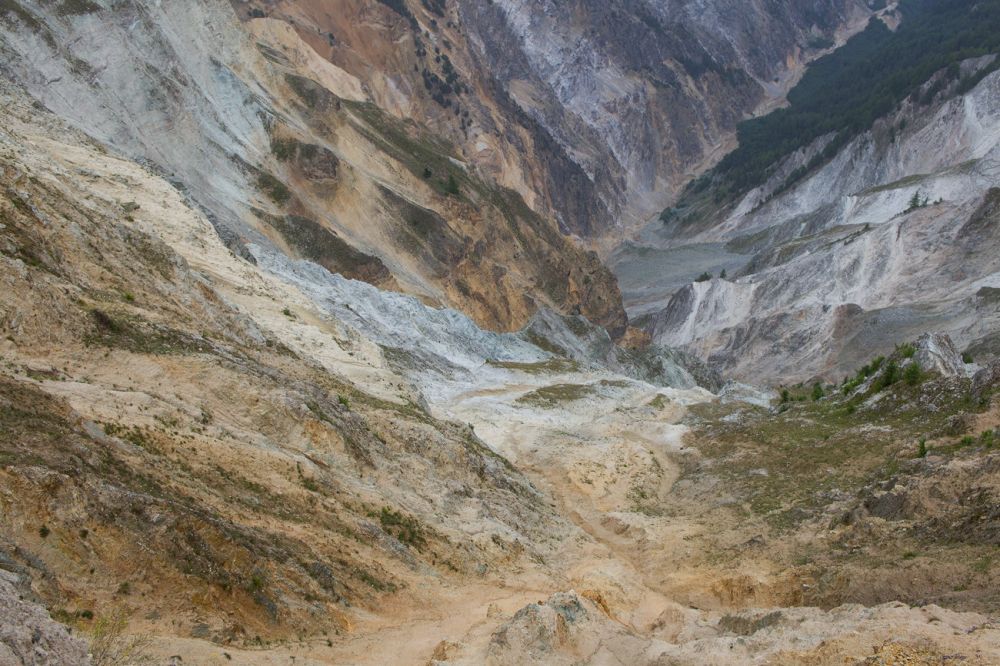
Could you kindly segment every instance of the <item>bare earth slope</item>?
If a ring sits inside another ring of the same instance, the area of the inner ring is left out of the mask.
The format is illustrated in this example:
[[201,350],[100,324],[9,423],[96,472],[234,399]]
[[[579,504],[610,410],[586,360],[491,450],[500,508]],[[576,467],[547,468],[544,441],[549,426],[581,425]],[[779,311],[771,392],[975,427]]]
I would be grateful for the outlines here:
[[[143,166],[112,154],[6,87],[0,149],[3,189],[0,416],[5,435],[0,452],[0,568],[80,636],[120,608],[131,618],[128,631],[151,635],[149,652],[158,663],[179,655],[185,663],[496,663],[847,663],[905,655],[929,663],[956,654],[972,665],[997,662],[1000,634],[995,621],[995,452],[985,434],[967,443],[961,433],[996,428],[996,373],[976,379],[930,375],[921,386],[904,385],[770,411],[767,397],[733,386],[722,393],[751,402],[718,401],[678,370],[679,388],[660,387],[609,369],[606,356],[587,357],[584,322],[538,326],[518,335],[483,332],[466,316],[335,276],[251,242],[252,262],[233,254],[183,193]],[[958,368],[954,358],[931,364],[936,344],[913,354],[928,367]],[[927,435],[932,453],[915,458],[916,434]],[[864,584],[873,559],[887,586]],[[958,497],[958,503],[922,503],[922,497]],[[924,421],[901,412],[923,403]],[[801,477],[778,472],[801,463]]]

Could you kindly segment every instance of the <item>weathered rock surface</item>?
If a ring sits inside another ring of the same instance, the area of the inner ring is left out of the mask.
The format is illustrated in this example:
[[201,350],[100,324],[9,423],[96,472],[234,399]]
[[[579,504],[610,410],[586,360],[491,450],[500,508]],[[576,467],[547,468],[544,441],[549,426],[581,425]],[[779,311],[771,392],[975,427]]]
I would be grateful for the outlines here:
[[1000,387],[1000,359],[990,362],[985,368],[978,371],[973,377],[973,394],[976,400],[979,400],[998,387]]
[[7,666],[87,666],[90,662],[85,641],[71,635],[66,626],[52,620],[44,608],[23,598],[23,592],[19,592],[15,584],[18,576],[0,569],[0,630],[0,664]]
[[[461,23],[471,33],[475,54],[546,146],[569,157],[569,165],[578,173],[553,171],[555,188],[574,185],[566,194],[577,199],[582,210],[556,203],[564,225],[580,235],[597,235],[613,221],[641,222],[662,205],[686,181],[688,173],[722,156],[736,123],[764,102],[776,102],[788,81],[796,76],[820,36],[834,40],[863,24],[870,11],[865,3],[846,0],[783,3],[779,6],[727,1],[684,3],[661,0],[638,2],[577,0],[573,2],[502,0],[491,2],[472,0],[459,3]],[[581,192],[576,184],[582,176],[588,187]]]
[[[717,374],[629,329],[609,274],[558,230],[597,233],[623,193],[670,186],[664,173],[686,169],[736,114],[719,95],[732,93],[740,114],[755,105],[806,55],[790,43],[826,37],[865,7],[855,3],[680,3],[342,2],[221,3],[195,2],[0,2],[0,68],[77,128],[73,129],[5,80],[0,85],[0,542],[0,566],[25,574],[33,596],[82,635],[120,608],[126,635],[149,633],[154,660],[166,663],[746,663],[836,664],[895,654],[948,655],[970,664],[998,662],[996,574],[990,567],[998,533],[996,463],[987,429],[997,425],[988,379],[973,412],[966,379],[946,338],[927,337],[913,356],[953,374],[913,387],[903,382],[856,405],[836,396],[772,408],[769,393],[730,383],[716,402]],[[683,121],[703,113],[709,128],[674,126],[650,156],[606,119],[618,113],[627,132],[661,121],[668,100]],[[746,298],[745,285],[716,279],[693,287],[685,302],[725,318],[721,303]],[[990,238],[993,203],[977,202],[966,238]],[[24,627],[45,618],[28,608],[3,648],[24,662]],[[493,78],[493,37],[509,42],[509,68]],[[782,253],[761,247],[759,266],[784,266]],[[906,229],[907,247],[922,247],[928,228]],[[917,459],[916,437],[929,433],[931,453]],[[968,241],[972,267],[993,261]],[[36,643],[56,655],[60,629]],[[777,346],[780,362],[810,364]],[[803,255],[823,253],[823,241],[811,240]],[[698,332],[698,322],[679,316],[680,329]],[[760,31],[776,36],[759,53]],[[844,321],[864,311],[843,305]],[[780,338],[769,320],[759,331]]]
[[913,362],[918,363],[922,369],[931,371],[945,377],[967,376],[967,368],[960,353],[949,336],[945,335],[928,333],[919,337],[915,343],[916,350],[912,358]]
[[[405,72],[412,77],[414,53],[399,46],[402,19],[385,4],[360,2],[333,17],[322,11],[325,48],[335,29],[357,30],[372,38],[361,79],[315,52],[317,32],[307,31],[301,16],[322,6],[302,1],[297,21],[259,18],[244,22],[225,0],[167,3],[136,1],[110,4],[76,3],[71,10],[48,2],[23,1],[0,6],[0,49],[3,75],[23,86],[39,103],[122,155],[151,166],[182,188],[209,217],[232,250],[245,257],[248,243],[267,246],[296,258],[307,258],[335,272],[414,295],[439,306],[458,307],[482,326],[503,330],[520,329],[541,306],[584,315],[619,337],[628,324],[615,280],[593,252],[586,251],[560,232],[547,207],[525,205],[532,193],[482,171],[457,148],[451,135],[466,118],[438,106],[440,119],[419,109],[437,105],[418,79],[410,89],[371,72],[389,55],[407,57]],[[379,80],[398,92],[397,97],[379,93]],[[403,108],[400,99],[418,99],[423,106]]]

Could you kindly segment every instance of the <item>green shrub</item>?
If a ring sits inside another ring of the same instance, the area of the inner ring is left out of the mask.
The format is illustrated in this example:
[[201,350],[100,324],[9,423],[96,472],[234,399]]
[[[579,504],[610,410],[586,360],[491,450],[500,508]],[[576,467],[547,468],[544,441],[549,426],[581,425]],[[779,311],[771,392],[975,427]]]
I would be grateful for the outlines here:
[[279,205],[287,203],[291,197],[291,193],[286,185],[270,174],[266,173],[261,173],[258,178],[258,184],[262,191],[264,191],[273,202]]
[[460,193],[460,189],[458,184],[453,174],[449,174],[448,180],[445,186],[444,190],[446,194],[453,196],[458,196]]
[[124,611],[116,611],[110,615],[101,617],[94,622],[89,639],[91,662],[94,666],[152,665],[156,663],[147,653],[152,641],[147,635],[127,635],[128,619]]
[[928,200],[926,196],[921,200],[919,190],[913,194],[913,195],[909,201],[907,207],[904,212],[908,213],[928,205]]
[[928,451],[925,438],[921,438],[918,445],[918,449],[917,458],[926,458]]
[[293,158],[296,152],[297,142],[292,139],[288,139],[272,138],[271,145],[272,153],[281,161],[287,161]]
[[420,524],[416,519],[405,515],[388,507],[382,507],[379,517],[382,528],[406,545],[421,549],[426,543]]
[[46,525],[42,525],[39,529],[38,533],[40,537],[44,539],[48,537],[50,533],[50,529]]
[[709,272],[704,272],[696,278],[694,282],[704,282],[712,280],[712,276]]
[[781,390],[781,404],[787,404],[790,400],[790,391],[786,388]]
[[917,386],[922,381],[923,375],[920,365],[915,361],[907,365],[903,373],[903,377],[906,383],[911,386]]
[[909,359],[913,357],[916,352],[916,347],[910,343],[906,343],[902,345],[897,347],[897,351],[900,353],[901,357],[905,359]]
[[899,366],[893,359],[886,363],[882,374],[876,382],[874,388],[876,393],[881,391],[893,385],[899,380],[900,376]]
[[962,359],[964,363],[969,364],[973,363],[974,359],[972,355],[968,352],[964,352],[962,355]]
[[822,385],[818,382],[814,384],[812,391],[812,400],[817,401],[824,397],[825,394]]
[[865,366],[869,369],[866,372],[866,377],[870,377],[880,370],[885,362],[885,356],[877,356],[872,362],[869,366]]

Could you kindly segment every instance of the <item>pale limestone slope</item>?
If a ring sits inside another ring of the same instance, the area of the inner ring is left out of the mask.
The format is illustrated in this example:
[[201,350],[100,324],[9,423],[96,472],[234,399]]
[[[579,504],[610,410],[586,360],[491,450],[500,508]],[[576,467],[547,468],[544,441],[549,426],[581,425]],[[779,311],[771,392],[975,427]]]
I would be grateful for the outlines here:
[[[962,349],[978,344],[995,332],[1000,315],[987,290],[1000,287],[994,186],[1000,173],[1000,75],[991,74],[968,94],[935,103],[930,109],[907,106],[849,144],[829,163],[786,192],[767,198],[774,182],[750,193],[734,213],[693,240],[730,242],[730,247],[748,253],[745,268],[723,279],[683,287],[652,323],[654,338],[664,344],[688,348],[742,378],[807,379],[816,374],[837,377],[896,344],[928,331],[948,332]],[[775,182],[809,157],[807,153],[793,157],[775,178]],[[926,208],[906,211],[915,193],[930,203]]]

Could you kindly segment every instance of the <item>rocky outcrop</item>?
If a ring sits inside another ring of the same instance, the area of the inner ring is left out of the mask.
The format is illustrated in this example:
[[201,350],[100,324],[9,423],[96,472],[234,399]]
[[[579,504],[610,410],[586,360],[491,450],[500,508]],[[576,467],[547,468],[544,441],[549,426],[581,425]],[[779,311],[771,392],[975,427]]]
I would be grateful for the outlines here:
[[17,576],[0,568],[0,606],[4,609],[0,616],[0,663],[11,666],[34,666],[44,664],[48,666],[85,666],[91,663],[87,650],[87,644],[82,640],[71,635],[67,627],[52,620],[44,608],[25,599],[23,593],[16,588]]
[[937,373],[944,377],[967,377],[967,367],[962,357],[949,336],[929,333],[919,337],[915,344],[916,350],[912,358],[922,369]]
[[567,664],[588,663],[607,659],[614,655],[619,661],[632,663],[646,648],[641,639],[615,624],[594,602],[572,591],[553,595],[543,603],[531,604],[518,611],[512,618],[493,634],[488,649],[488,663],[498,666],[531,663]]
[[1000,359],[993,361],[986,366],[974,374],[972,388],[975,401],[980,401],[985,398],[1000,387]]
[[[777,611],[749,610],[725,615],[708,625],[686,629],[687,641],[639,637],[625,625],[608,616],[597,601],[572,591],[553,595],[548,600],[523,607],[493,635],[483,662],[498,666],[529,663],[588,664],[622,663],[652,665],[665,663],[693,666],[707,662],[727,666],[772,661],[783,663],[823,663],[830,654],[829,644],[842,645],[855,637],[884,633],[909,636],[933,617],[950,631],[977,632],[986,617],[970,613],[956,613],[934,605],[916,609],[895,603],[866,608],[856,605],[845,605],[826,611],[816,608],[796,608]],[[938,643],[943,631],[917,648],[888,639],[876,641],[875,655],[917,655],[923,659],[917,663],[936,663],[945,657]],[[663,632],[670,624],[684,622],[684,610],[670,609],[656,623]],[[477,664],[474,658],[459,658],[448,663]],[[898,662],[874,659],[864,663],[881,664]]]

